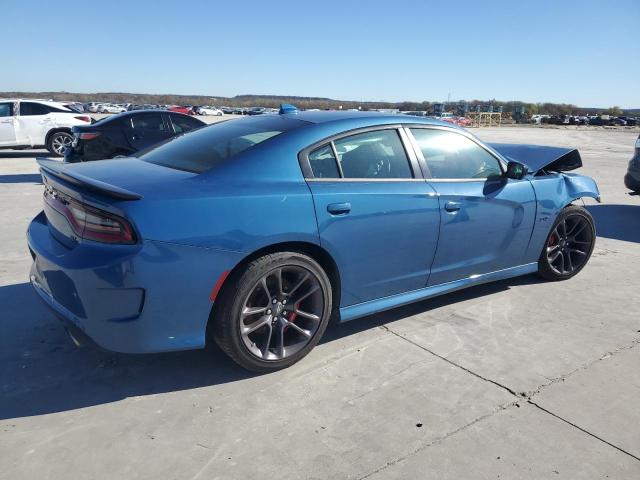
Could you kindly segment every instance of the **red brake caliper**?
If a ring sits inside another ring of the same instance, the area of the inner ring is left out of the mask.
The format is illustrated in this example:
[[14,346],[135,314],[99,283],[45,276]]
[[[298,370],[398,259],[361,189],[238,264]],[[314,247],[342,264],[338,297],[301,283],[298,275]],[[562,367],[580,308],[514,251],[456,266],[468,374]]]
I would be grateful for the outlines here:
[[294,323],[297,316],[297,313],[295,313],[295,310],[297,310],[299,306],[299,303],[298,303],[294,305],[294,309],[291,313],[288,320],[289,322]]

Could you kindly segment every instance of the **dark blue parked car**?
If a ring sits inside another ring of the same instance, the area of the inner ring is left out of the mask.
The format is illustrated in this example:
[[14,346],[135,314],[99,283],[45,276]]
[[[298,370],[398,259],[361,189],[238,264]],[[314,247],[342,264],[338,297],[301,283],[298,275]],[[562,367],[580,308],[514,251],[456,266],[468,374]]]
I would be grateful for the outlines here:
[[595,228],[589,212],[571,204],[580,197],[600,197],[592,178],[564,172],[582,166],[577,150],[546,147],[484,144],[467,132],[452,125],[425,118],[357,112],[291,112],[278,115],[258,116],[212,125],[168,141],[135,157],[70,165],[41,159],[45,207],[28,228],[28,242],[34,260],[30,280],[41,297],[66,323],[75,340],[91,339],[108,350],[139,353],[199,348],[211,337],[240,365],[260,372],[285,367],[301,359],[318,343],[331,317],[344,321],[481,283],[536,272],[551,280],[569,279],[585,266],[595,243]]

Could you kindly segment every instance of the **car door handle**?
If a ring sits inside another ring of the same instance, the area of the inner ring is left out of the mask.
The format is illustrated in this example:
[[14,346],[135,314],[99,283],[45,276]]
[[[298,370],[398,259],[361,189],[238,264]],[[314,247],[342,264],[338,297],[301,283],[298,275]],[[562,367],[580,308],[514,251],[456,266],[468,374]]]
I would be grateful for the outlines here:
[[343,203],[335,203],[327,205],[327,210],[330,214],[335,215],[344,215],[348,214],[351,210],[351,204],[347,202]]
[[455,212],[460,210],[462,205],[458,202],[448,201],[450,202],[446,202],[444,207],[447,212]]

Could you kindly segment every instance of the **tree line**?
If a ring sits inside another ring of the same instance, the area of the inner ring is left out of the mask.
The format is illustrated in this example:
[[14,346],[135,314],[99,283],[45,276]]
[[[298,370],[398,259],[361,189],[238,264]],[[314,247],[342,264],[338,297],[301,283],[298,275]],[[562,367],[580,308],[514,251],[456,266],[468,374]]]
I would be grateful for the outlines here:
[[[364,110],[383,109],[398,109],[402,111],[423,111],[432,112],[436,102],[423,101],[419,102],[349,101],[318,97],[251,95],[239,95],[232,97],[221,97],[197,95],[149,94],[114,92],[92,93],[54,92],[0,92],[0,97],[9,98],[37,98],[61,101],[123,103],[173,105],[208,105],[238,107],[265,107],[276,108],[282,103],[291,103],[302,109],[360,109]],[[476,99],[470,101],[462,100],[445,104],[445,110],[457,112],[464,104],[469,111],[475,111],[477,105],[484,109],[491,105],[496,112],[500,106],[505,114],[512,114],[523,108],[525,116],[530,116],[535,114],[568,115],[608,114],[612,115],[635,114],[640,113],[640,109],[624,110],[617,106],[606,108],[582,107],[571,104],[559,103],[529,103],[517,101],[481,100]]]

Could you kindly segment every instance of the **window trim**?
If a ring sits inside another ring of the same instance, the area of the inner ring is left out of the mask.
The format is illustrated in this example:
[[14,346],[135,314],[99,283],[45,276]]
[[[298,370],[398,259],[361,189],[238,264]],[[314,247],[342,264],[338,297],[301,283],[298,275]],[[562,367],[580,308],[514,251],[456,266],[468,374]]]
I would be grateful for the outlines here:
[[506,171],[506,164],[505,160],[485,145],[481,143],[470,134],[448,127],[436,125],[416,124],[404,125],[403,126],[411,141],[411,146],[415,149],[415,153],[418,158],[418,162],[423,170],[426,180],[430,182],[479,182],[486,183],[492,177],[482,178],[434,178],[431,174],[426,161],[417,140],[412,134],[411,129],[426,129],[446,131],[455,134],[463,136],[484,150],[490,155],[495,158],[498,163],[502,173],[500,178],[503,179]]
[[[408,137],[401,124],[388,124],[366,127],[362,127],[338,133],[313,143],[299,152],[298,159],[305,181],[310,182],[417,182],[415,181],[424,182],[425,179],[422,170],[419,165],[417,157]],[[399,138],[409,164],[410,170],[413,176],[412,178],[345,178],[338,157],[334,142],[343,138],[360,134],[380,130],[395,130]],[[308,157],[311,152],[326,145],[331,145],[331,146],[341,178],[316,178],[312,170]]]

